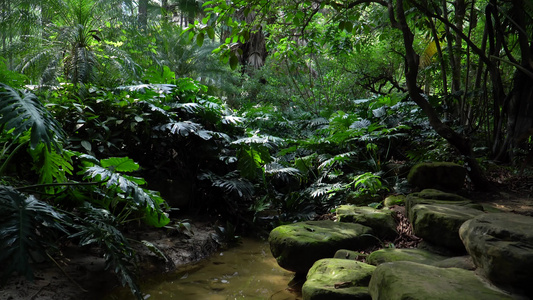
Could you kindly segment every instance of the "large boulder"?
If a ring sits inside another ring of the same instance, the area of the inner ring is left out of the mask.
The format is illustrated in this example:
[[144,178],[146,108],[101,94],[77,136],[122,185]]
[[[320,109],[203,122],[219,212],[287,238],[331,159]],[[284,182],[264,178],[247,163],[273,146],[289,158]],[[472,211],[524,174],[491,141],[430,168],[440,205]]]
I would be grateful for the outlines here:
[[409,194],[406,198],[405,203],[407,216],[409,217],[409,213],[412,207],[418,204],[448,204],[458,206],[462,206],[483,210],[483,206],[459,195],[453,193],[449,193],[443,192],[439,190],[433,189],[426,189],[420,192]]
[[367,263],[374,265],[379,265],[383,263],[397,261],[408,261],[420,263],[425,264],[433,264],[448,258],[425,250],[419,249],[395,249],[385,248],[372,252],[367,258]]
[[508,286],[523,290],[528,296],[533,298],[533,289],[530,284],[533,277],[533,218],[526,216],[508,213],[491,213],[478,216],[464,223],[460,228],[459,234],[468,252],[472,257],[475,265],[481,268],[481,272],[490,280],[496,284]]
[[446,162],[436,162],[432,163],[421,163],[412,167],[407,177],[408,181],[411,185],[421,189],[432,188],[451,190],[451,191],[460,190],[464,185],[467,172],[465,168],[457,164]]
[[331,258],[338,249],[359,250],[363,250],[375,244],[376,240],[371,236],[375,234],[371,228],[360,224],[328,221],[306,221],[280,226],[272,230],[269,236],[270,247],[272,254],[282,268],[298,273],[306,273],[317,260],[324,258]]
[[442,268],[412,262],[402,261],[380,264],[374,272],[369,284],[369,291],[373,300],[401,300],[405,299],[416,300],[449,300],[453,299],[470,300],[489,300],[516,299],[501,291],[491,287],[487,282],[485,282],[472,271],[455,268]]
[[392,239],[398,235],[396,228],[397,225],[394,217],[395,213],[393,210],[385,209],[377,209],[366,206],[342,205],[337,208],[336,213],[339,222],[349,222],[361,224],[372,228],[378,237],[386,239]]
[[417,204],[409,211],[409,218],[413,228],[413,233],[427,242],[458,252],[465,252],[464,246],[459,236],[459,228],[464,222],[477,216],[485,212],[473,208],[442,204],[440,205]]
[[307,279],[302,288],[302,295],[304,300],[319,300],[366,299],[370,300],[371,298],[368,292],[368,285],[373,272],[376,267],[359,261],[342,259],[329,258],[318,260],[309,271],[307,275]]
[[431,264],[434,266],[442,268],[459,268],[467,270],[473,270],[477,269],[473,262],[472,257],[468,255],[463,255],[465,256],[461,256],[451,257]]

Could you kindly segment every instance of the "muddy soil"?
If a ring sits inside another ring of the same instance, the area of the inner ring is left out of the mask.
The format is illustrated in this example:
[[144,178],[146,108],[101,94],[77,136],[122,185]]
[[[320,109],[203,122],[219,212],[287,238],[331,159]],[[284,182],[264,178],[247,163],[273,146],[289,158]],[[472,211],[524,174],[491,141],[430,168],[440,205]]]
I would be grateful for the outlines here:
[[[95,248],[81,249],[72,245],[66,245],[54,258],[57,264],[49,261],[34,265],[35,277],[32,283],[21,276],[13,277],[0,290],[0,299],[5,300],[75,300],[91,300],[100,299],[113,288],[120,286],[119,280],[109,271],[105,270],[105,263],[102,252]],[[216,251],[218,245],[213,238],[215,231],[211,225],[199,222],[191,225],[192,235],[178,234],[163,229],[153,230],[133,230],[128,234],[130,238],[140,241],[145,240],[151,242],[166,255],[168,261],[156,255],[145,246],[139,243],[132,243],[132,247],[136,250],[141,277],[149,276],[152,274],[170,271],[181,265],[198,261]]]

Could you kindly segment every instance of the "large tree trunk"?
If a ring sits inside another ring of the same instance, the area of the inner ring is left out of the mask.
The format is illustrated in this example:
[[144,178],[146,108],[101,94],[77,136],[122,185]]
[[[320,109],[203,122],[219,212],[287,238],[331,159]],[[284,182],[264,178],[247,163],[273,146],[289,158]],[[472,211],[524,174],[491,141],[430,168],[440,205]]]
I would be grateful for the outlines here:
[[401,30],[405,48],[405,68],[406,82],[410,98],[422,109],[427,116],[431,125],[435,131],[459,151],[464,157],[470,179],[476,188],[482,189],[487,187],[488,183],[477,161],[474,157],[470,140],[466,136],[459,134],[442,122],[417,83],[419,63],[419,58],[413,47],[414,35],[407,23],[404,11],[403,0],[397,0],[395,7],[392,0],[389,3],[389,15],[392,25]]
[[523,29],[526,28],[527,23],[522,1],[513,1],[513,12],[514,20],[518,34],[518,41],[521,53],[521,63],[514,76],[513,88],[511,92],[510,99],[507,111],[508,115],[507,130],[507,143],[508,153],[512,159],[513,153],[513,149],[517,147],[528,138],[533,135],[533,44],[528,36]]

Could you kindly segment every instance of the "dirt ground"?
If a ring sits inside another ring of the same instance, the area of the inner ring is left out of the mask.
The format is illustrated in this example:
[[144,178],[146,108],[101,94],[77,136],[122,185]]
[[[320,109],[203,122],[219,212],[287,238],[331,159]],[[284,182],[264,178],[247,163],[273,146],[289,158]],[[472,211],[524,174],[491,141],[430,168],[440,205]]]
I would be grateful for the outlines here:
[[[35,281],[31,282],[20,276],[12,278],[0,290],[0,300],[68,300],[72,299],[81,300],[93,300],[100,299],[113,288],[120,286],[118,279],[110,272],[105,269],[105,262],[101,252],[94,248],[81,250],[73,246],[67,246],[56,259],[57,265],[51,262],[42,263],[34,266]],[[178,266],[197,261],[214,252],[218,246],[212,237],[215,231],[208,223],[191,223],[193,235],[169,233],[165,230],[134,231],[131,237],[137,240],[145,240],[151,242],[166,255],[169,261],[167,262],[150,251],[143,245],[135,243],[131,243],[136,251],[142,276],[163,272],[170,271]]]
[[[110,272],[104,270],[104,260],[101,253],[96,249],[87,249],[83,253],[73,246],[65,248],[57,259],[58,266],[53,263],[43,263],[35,266],[35,279],[32,283],[21,277],[14,277],[0,291],[0,300],[15,300],[22,299],[35,300],[66,300],[70,299],[83,300],[91,300],[100,299],[109,291],[120,284],[115,276]],[[197,261],[216,251],[217,245],[212,236],[215,232],[212,226],[200,222],[191,224],[194,235],[189,236],[182,234],[170,234],[164,230],[136,231],[130,235],[133,239],[150,241],[167,255],[169,262],[164,261],[141,245],[132,245],[136,248],[143,276],[172,270],[177,266]],[[464,196],[481,203],[487,208],[495,208],[501,211],[533,216],[533,177],[520,177],[512,178],[506,177],[502,179],[492,178],[495,187],[490,191],[467,192]]]

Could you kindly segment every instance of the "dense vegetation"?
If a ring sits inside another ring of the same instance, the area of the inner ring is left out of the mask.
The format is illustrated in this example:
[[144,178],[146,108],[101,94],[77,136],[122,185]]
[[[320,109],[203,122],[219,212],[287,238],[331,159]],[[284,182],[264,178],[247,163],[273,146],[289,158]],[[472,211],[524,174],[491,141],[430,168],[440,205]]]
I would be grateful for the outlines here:
[[487,187],[485,172],[494,162],[518,163],[529,150],[533,125],[533,6],[530,1],[307,1],[215,1],[31,0],[0,0],[0,140],[3,146],[0,156],[0,264],[7,266],[0,271],[4,281],[17,272],[32,278],[32,263],[40,257],[52,258],[63,243],[101,246],[108,265],[140,300],[142,296],[134,280],[135,255],[122,229],[137,226],[163,227],[177,231],[186,229],[181,212],[215,215],[226,228],[227,237],[253,228],[312,218],[348,201],[377,207],[387,193],[405,193],[404,168],[420,161],[451,161],[466,165],[472,188]]

